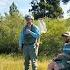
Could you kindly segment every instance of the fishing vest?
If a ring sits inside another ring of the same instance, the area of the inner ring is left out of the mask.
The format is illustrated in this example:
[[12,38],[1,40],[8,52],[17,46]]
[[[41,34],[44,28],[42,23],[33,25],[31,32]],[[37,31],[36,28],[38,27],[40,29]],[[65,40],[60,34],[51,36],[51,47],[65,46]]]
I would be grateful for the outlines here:
[[[31,45],[37,42],[35,41],[38,39],[34,38],[31,34],[24,34],[24,45]],[[31,25],[31,31],[34,32],[35,30],[35,26],[33,25]],[[26,25],[24,31],[28,28],[27,27]]]

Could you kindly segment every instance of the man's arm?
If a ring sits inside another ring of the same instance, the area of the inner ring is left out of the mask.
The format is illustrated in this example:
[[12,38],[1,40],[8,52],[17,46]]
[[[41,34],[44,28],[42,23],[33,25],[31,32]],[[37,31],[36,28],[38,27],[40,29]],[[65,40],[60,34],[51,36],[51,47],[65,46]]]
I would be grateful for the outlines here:
[[33,33],[32,31],[30,32],[33,37],[38,39],[39,38],[41,33],[40,32],[39,28],[38,28],[36,25],[35,30]]

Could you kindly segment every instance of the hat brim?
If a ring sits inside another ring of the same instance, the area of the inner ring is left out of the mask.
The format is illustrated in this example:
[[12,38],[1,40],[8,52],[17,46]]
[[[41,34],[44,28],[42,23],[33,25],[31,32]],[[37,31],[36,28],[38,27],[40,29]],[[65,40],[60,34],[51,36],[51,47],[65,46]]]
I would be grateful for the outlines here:
[[32,18],[28,18],[25,20],[34,20]]
[[62,34],[63,37],[70,37],[70,36],[66,34]]

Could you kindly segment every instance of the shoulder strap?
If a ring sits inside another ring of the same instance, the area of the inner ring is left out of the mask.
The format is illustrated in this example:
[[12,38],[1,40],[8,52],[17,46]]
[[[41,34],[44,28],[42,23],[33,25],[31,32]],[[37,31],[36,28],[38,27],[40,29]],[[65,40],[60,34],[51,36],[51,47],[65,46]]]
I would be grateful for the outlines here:
[[24,28],[23,26],[23,32],[24,32],[27,26],[27,24]]
[[35,30],[35,25],[31,25],[31,28],[32,32],[34,28]]
[[[35,25],[31,25],[31,30],[35,29],[36,26]],[[38,38],[37,40],[36,38],[36,43],[40,43],[40,38]]]

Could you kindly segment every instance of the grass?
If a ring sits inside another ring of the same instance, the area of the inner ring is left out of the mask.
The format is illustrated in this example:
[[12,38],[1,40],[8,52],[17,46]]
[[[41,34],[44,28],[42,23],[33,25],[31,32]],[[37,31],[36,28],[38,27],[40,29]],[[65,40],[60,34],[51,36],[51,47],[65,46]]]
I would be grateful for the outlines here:
[[[24,67],[23,62],[24,63],[24,60],[22,56],[0,55],[0,70],[23,70]],[[49,62],[49,60],[47,61],[46,60],[43,60],[43,61],[38,61],[38,70],[47,70],[47,66]],[[31,67],[30,67],[31,68]],[[31,69],[30,70],[31,70]]]

